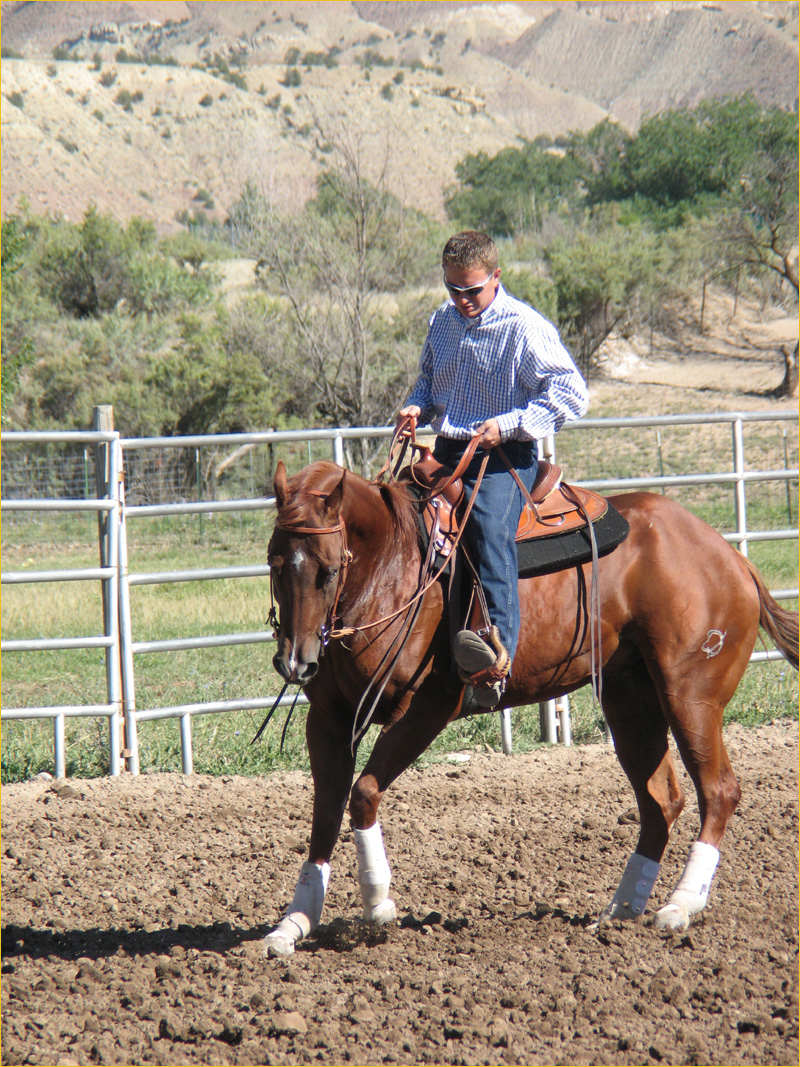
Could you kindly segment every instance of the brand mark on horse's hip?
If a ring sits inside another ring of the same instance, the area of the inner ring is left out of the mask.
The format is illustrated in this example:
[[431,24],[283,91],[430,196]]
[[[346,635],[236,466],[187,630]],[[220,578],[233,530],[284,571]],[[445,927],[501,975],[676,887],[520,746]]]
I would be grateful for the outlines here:
[[719,630],[713,629],[708,631],[706,642],[701,647],[709,659],[721,653],[727,631],[723,632]]

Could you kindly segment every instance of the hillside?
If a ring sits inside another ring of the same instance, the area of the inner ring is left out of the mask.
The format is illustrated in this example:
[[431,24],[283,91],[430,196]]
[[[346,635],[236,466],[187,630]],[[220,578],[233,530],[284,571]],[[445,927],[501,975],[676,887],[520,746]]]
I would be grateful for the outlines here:
[[[588,129],[608,115],[634,128],[644,112],[750,89],[768,104],[797,106],[798,3],[275,3],[2,3],[3,53],[2,71],[2,209],[8,213],[25,196],[34,212],[55,212],[78,220],[90,201],[124,219],[135,214],[154,220],[162,231],[176,227],[175,213],[198,211],[221,219],[248,179],[290,207],[310,196],[334,138],[348,137],[376,172],[387,163],[392,188],[405,202],[442,217],[442,189],[453,181],[455,163],[470,151],[493,153],[524,138]],[[295,85],[286,85],[287,54],[296,49]],[[121,62],[120,49],[137,62]]]

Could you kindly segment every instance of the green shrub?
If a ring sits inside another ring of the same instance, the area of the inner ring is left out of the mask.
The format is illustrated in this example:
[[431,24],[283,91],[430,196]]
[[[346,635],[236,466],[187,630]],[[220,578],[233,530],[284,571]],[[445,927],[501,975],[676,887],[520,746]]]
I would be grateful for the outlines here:
[[283,79],[279,83],[289,88],[295,88],[299,87],[302,81],[300,71],[295,67],[288,67],[285,72]]
[[70,140],[64,134],[59,134],[56,138],[57,141],[68,153],[73,154],[78,151],[78,145]]

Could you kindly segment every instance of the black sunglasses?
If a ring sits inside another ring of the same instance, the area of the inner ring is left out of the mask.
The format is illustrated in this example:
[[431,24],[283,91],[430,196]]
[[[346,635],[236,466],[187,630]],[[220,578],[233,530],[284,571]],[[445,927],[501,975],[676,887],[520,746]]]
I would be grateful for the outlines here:
[[459,287],[448,282],[447,278],[443,275],[444,284],[447,291],[453,295],[463,296],[471,300],[479,296],[488,284],[494,277],[494,272],[481,284],[476,286],[466,287]]

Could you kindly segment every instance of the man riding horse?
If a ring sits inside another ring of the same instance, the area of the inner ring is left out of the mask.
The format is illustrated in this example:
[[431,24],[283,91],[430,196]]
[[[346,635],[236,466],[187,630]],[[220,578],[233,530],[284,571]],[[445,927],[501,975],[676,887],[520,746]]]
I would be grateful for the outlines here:
[[[478,448],[489,451],[502,443],[502,452],[490,455],[464,533],[483,590],[490,623],[479,633],[466,629],[456,634],[453,651],[463,680],[471,683],[473,702],[483,709],[497,706],[512,668],[520,627],[515,536],[525,501],[518,480],[530,493],[537,473],[537,440],[553,434],[567,421],[580,418],[588,408],[587,387],[553,325],[534,309],[509,295],[501,284],[497,249],[489,234],[466,230],[449,238],[442,253],[444,284],[451,297],[432,316],[421,358],[419,376],[398,418],[429,419],[437,435],[433,456],[445,465],[456,468],[471,440],[479,434]],[[468,500],[479,478],[482,460],[475,455],[462,475]]]

